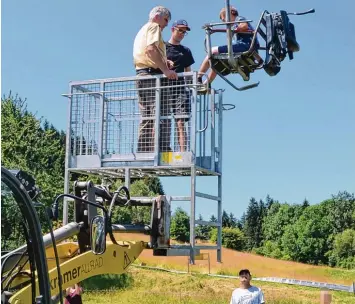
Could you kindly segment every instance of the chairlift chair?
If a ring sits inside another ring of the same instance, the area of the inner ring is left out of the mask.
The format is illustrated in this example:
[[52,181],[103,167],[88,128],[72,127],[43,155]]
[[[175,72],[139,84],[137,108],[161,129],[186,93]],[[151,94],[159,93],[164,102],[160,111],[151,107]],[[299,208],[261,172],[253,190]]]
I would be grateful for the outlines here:
[[[236,73],[240,75],[244,81],[249,81],[251,73],[263,68],[269,76],[274,76],[278,74],[281,68],[281,62],[288,56],[291,61],[294,58],[293,53],[299,51],[300,47],[296,39],[295,28],[293,24],[289,21],[288,15],[303,15],[316,12],[314,9],[299,13],[288,13],[282,10],[278,13],[270,13],[265,10],[262,14],[254,31],[242,33],[252,35],[252,40],[249,50],[241,53],[233,53],[232,44],[232,37],[235,33],[230,27],[236,23],[253,22],[249,20],[230,22],[230,12],[229,1],[226,1],[226,22],[214,23],[207,24],[203,26],[206,33],[206,48],[210,62],[210,66],[216,73],[236,90],[242,91],[257,87],[259,82],[239,87],[236,86],[226,78],[227,75]],[[225,32],[227,36],[228,53],[218,54],[212,54],[211,45],[211,35],[218,32]],[[265,55],[264,59],[260,56],[259,51],[265,51]],[[226,25],[224,29],[214,27],[221,25]],[[257,41],[262,41],[264,46],[257,45]]]

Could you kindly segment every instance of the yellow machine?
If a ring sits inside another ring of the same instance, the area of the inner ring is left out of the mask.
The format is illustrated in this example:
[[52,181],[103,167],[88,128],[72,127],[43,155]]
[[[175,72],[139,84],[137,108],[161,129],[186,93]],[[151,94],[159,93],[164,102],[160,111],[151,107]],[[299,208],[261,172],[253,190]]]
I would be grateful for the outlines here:
[[[59,200],[65,197],[73,199],[75,203],[75,221],[53,231],[43,237],[40,229],[38,217],[31,198],[29,188],[36,189],[31,185],[31,177],[21,171],[14,174],[2,167],[2,199],[12,198],[18,205],[21,211],[27,232],[27,244],[2,255],[1,275],[2,279],[2,303],[26,304],[31,303],[52,303],[51,298],[62,294],[62,290],[88,278],[102,274],[122,274],[141,253],[143,249],[152,249],[155,255],[167,255],[169,250],[170,204],[164,195],[153,199],[131,200],[127,189],[122,187],[112,194],[101,187],[96,187],[90,182],[76,182],[73,189],[76,195],[64,194],[57,197],[50,213],[52,219],[56,219],[58,215]],[[151,225],[111,225],[111,218],[112,210],[114,206],[147,206],[151,208]],[[144,232],[150,234],[150,242],[144,242],[116,241],[113,231]],[[93,208],[100,211],[101,215],[92,216]],[[76,242],[64,241],[75,236],[79,240]],[[90,200],[82,198],[92,195]],[[126,196],[121,195],[122,190]],[[91,219],[89,211],[91,206]]]
[[[78,247],[77,243],[64,243],[57,246],[58,252],[60,259],[60,269],[62,281],[62,285],[59,289],[58,269],[55,262],[51,261],[54,257],[50,254],[54,252],[52,249],[47,250],[48,268],[51,269],[48,274],[50,285],[50,295],[54,296],[60,293],[60,291],[90,277],[102,274],[120,274],[124,273],[127,267],[139,256],[143,249],[147,247],[147,244],[143,242],[125,242],[124,246],[113,244],[109,241],[106,246],[106,251],[101,254],[96,254],[92,251],[88,251],[82,254],[78,255]],[[28,285],[16,293],[10,298],[9,303],[31,303],[31,291],[32,286]],[[19,278],[13,281],[13,284],[19,284],[24,278],[20,276]],[[75,254],[70,255],[70,251]],[[40,293],[37,288],[36,293]]]

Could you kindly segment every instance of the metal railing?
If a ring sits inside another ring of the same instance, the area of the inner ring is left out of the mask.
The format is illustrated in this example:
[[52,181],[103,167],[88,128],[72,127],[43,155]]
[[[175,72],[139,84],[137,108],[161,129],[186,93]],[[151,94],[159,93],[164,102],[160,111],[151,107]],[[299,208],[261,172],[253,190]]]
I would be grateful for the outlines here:
[[196,165],[211,171],[218,171],[218,154],[215,152],[221,149],[219,122],[222,118],[221,112],[222,90],[211,90],[205,94],[198,94],[197,73],[193,72],[179,73],[179,80],[169,80],[162,75],[128,77],[71,82],[69,86],[69,94],[64,94],[69,100],[69,118],[67,130],[68,137],[67,144],[67,169],[130,166],[187,166]]

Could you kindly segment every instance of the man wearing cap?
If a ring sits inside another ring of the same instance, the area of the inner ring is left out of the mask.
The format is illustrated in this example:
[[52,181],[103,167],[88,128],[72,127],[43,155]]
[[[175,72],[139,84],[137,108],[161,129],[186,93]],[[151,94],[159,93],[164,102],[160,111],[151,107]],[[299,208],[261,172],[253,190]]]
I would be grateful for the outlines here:
[[[171,18],[171,14],[169,10],[162,6],[157,6],[152,9],[149,15],[149,20],[140,30],[135,37],[133,49],[133,58],[137,76],[158,75],[164,74],[169,79],[177,79],[176,72],[169,68],[166,53],[166,48],[162,36],[162,31],[167,25]],[[154,138],[155,132],[154,128],[155,106],[155,90],[153,89],[156,85],[156,78],[151,79],[142,79],[137,81],[137,87],[144,90],[139,90],[139,107],[143,118],[139,126],[138,152],[154,152]],[[168,151],[170,143],[170,121],[163,118],[160,129],[160,151]],[[161,110],[165,111],[168,95],[165,90],[161,90],[160,98]]]
[[239,273],[240,283],[240,287],[236,289],[233,291],[231,299],[230,304],[264,304],[265,302],[263,293],[260,288],[253,286],[250,284],[251,278],[251,274],[249,270],[247,269],[242,269]]
[[[231,28],[235,35],[233,35],[233,41],[232,43],[233,53],[238,53],[248,51],[250,47],[252,40],[253,35],[246,33],[255,31],[253,27],[249,22],[243,22],[241,23],[235,23]],[[210,67],[209,59],[207,55],[202,64],[198,73],[198,82],[202,84],[202,77],[207,71]],[[247,19],[241,16],[240,17],[236,8],[232,6],[230,8],[230,22],[242,21]],[[212,47],[212,54],[228,53],[228,48],[227,44],[222,46],[216,46]],[[208,76],[208,82],[212,83],[215,78],[217,74],[212,69]],[[226,22],[226,9],[222,8],[219,16],[222,22]],[[258,48],[258,41],[256,41],[256,48]]]
[[[190,29],[186,20],[178,20],[173,23],[171,30],[171,36],[168,42],[166,42],[167,57],[171,64],[171,68],[177,73],[187,72],[191,71],[191,65],[195,62],[190,49],[187,47],[182,45],[181,42],[188,33]],[[183,86],[175,87],[179,85],[185,85],[185,81],[184,77],[179,77],[177,81],[170,81],[171,85],[173,86],[171,90],[172,108],[175,115],[188,115],[190,112],[190,101],[188,92]],[[180,148],[180,152],[186,151],[187,145],[186,139],[185,122],[189,118],[177,118],[177,131],[178,141]]]

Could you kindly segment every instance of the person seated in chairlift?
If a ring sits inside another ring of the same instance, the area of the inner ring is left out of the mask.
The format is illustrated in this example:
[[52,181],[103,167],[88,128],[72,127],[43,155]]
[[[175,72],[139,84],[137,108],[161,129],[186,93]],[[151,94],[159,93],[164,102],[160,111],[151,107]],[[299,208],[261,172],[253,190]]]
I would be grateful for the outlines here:
[[[239,53],[244,52],[249,50],[252,41],[253,35],[244,32],[253,32],[254,30],[253,26],[248,22],[243,22],[241,23],[237,23],[231,26],[232,31],[236,32],[233,36],[232,46],[233,48],[233,53]],[[202,64],[198,73],[198,83],[202,85],[202,78],[206,73],[210,67],[209,59],[207,55]],[[236,8],[231,6],[230,9],[230,22],[241,21],[247,20],[241,16],[240,17]],[[219,54],[228,53],[228,48],[227,44],[222,46],[216,46],[212,47],[212,54]],[[207,83],[207,81],[210,88],[210,85],[217,76],[216,72],[211,69],[208,75],[208,79],[204,82]],[[222,22],[226,22],[226,9],[222,8],[220,12],[219,16]],[[256,48],[260,47],[258,41],[256,41]]]

